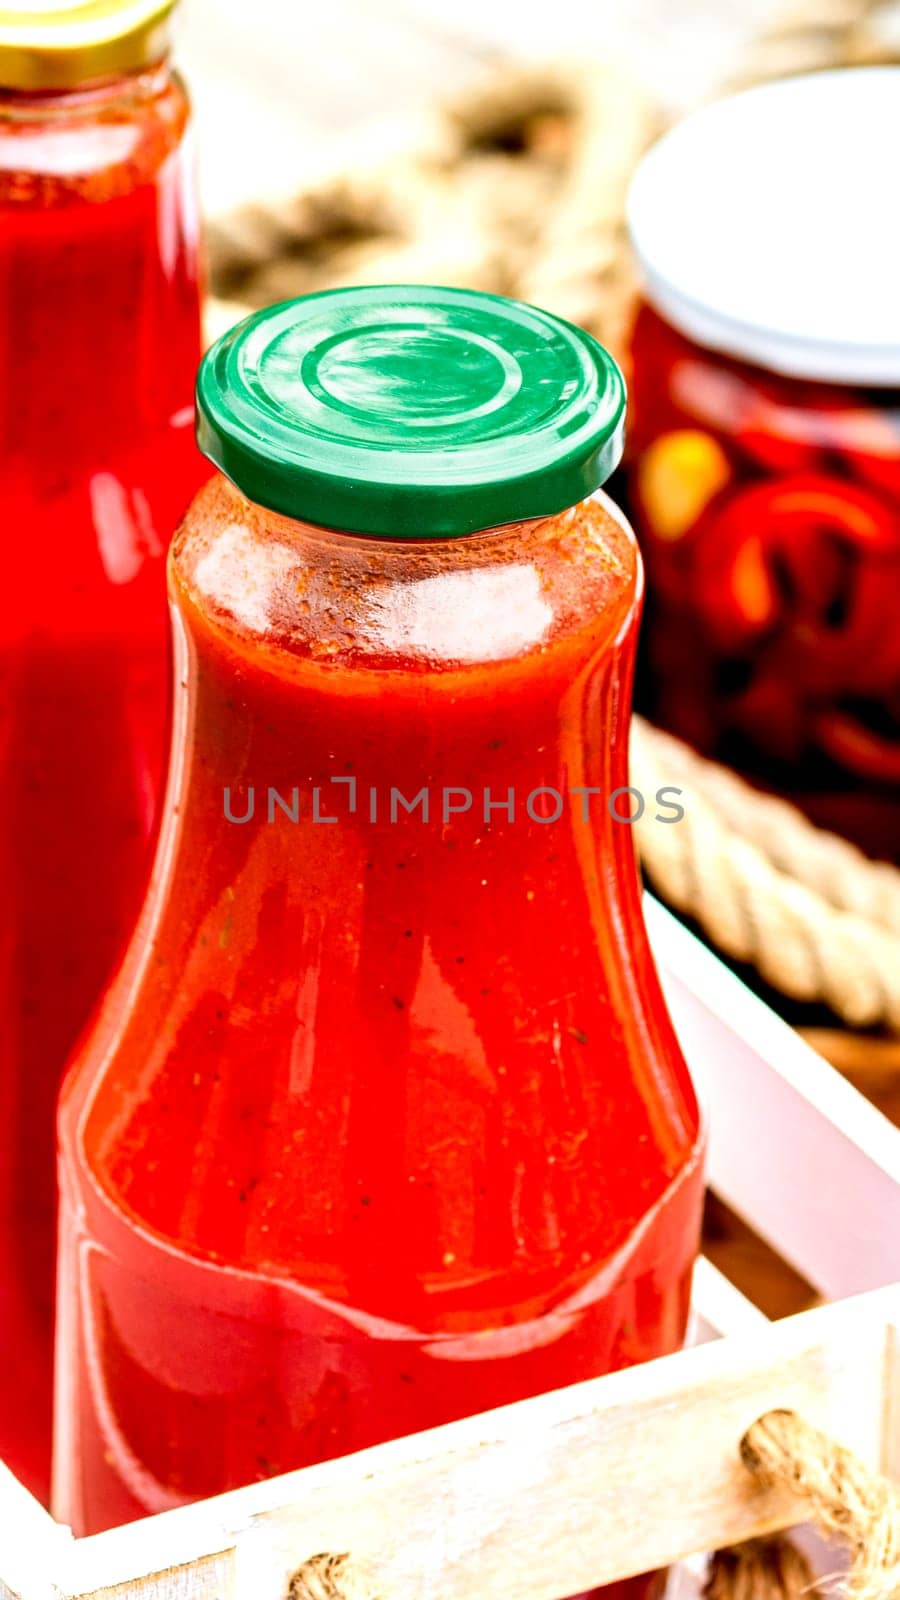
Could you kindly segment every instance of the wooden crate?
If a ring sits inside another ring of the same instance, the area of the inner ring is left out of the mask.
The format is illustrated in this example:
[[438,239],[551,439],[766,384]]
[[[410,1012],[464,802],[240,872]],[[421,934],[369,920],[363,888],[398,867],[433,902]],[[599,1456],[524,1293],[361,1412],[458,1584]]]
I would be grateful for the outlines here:
[[135,1600],[282,1600],[290,1572],[315,1553],[351,1551],[370,1565],[387,1600],[557,1600],[593,1586],[792,1524],[797,1502],[757,1488],[739,1460],[738,1443],[749,1424],[772,1407],[790,1408],[881,1470],[900,1476],[900,1134],[824,1063],[660,906],[650,901],[647,915],[675,1021],[711,1118],[711,1187],[832,1303],[774,1324],[704,1261],[695,1276],[694,1345],[683,1353],[78,1541],[0,1467],[0,1600],[67,1600],[71,1597],[133,1596]]

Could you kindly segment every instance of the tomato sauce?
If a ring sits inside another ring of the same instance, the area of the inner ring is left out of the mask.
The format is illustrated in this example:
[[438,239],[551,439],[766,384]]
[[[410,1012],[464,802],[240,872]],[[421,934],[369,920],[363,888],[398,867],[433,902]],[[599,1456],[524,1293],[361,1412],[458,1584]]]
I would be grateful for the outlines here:
[[[548,521],[415,550],[322,534],[253,509],[221,484],[203,492],[175,546],[172,590],[179,617],[178,739],[192,754],[175,773],[154,888],[137,942],[64,1103],[64,1299],[79,1321],[68,1328],[61,1377],[60,1514],[83,1533],[674,1350],[683,1340],[701,1194],[696,1107],[649,962],[629,826],[613,821],[604,800],[578,795],[557,823],[529,818],[524,803],[538,789],[595,788],[603,798],[625,783],[628,666],[636,624],[638,567],[631,536],[600,502]],[[392,789],[411,799],[427,787],[433,814],[389,813]],[[442,820],[443,792],[475,795],[472,807]],[[483,790],[523,811],[483,817]]]
[[0,1392],[0,1455],[37,1493],[48,1493],[52,1290],[56,1201],[53,1147],[54,1108],[61,1071],[134,921],[149,868],[148,849],[165,755],[168,674],[164,563],[169,532],[205,474],[192,437],[192,381],[200,344],[196,221],[184,92],[164,66],[130,78],[66,92],[0,92],[0,426],[0,502],[7,534],[6,575],[0,612],[0,867],[4,909],[0,957],[0,1362],[18,1377]]

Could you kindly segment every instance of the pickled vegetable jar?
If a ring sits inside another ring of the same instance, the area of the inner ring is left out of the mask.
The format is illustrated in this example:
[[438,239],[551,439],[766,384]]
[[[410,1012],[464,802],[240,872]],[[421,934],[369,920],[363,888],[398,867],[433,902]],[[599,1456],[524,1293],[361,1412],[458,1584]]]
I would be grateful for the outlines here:
[[[462,290],[382,287],[314,295],[252,316],[206,355],[198,384],[200,440],[223,471],[201,491],[175,538],[169,563],[177,658],[171,778],[152,886],[135,938],[66,1082],[61,1109],[62,1254],[55,1479],[57,1513],[81,1534],[659,1355],[682,1343],[702,1204],[701,1135],[697,1104],[648,952],[625,788],[630,685],[642,579],[633,534],[598,488],[619,455],[625,392],[617,368],[589,336],[531,307]],[[642,797],[666,826],[673,796]]]
[[0,500],[5,546],[0,622],[0,1211],[0,1368],[17,1379],[0,1385],[0,1454],[39,1494],[48,1492],[52,1354],[51,1313],[55,1219],[54,1114],[63,1063],[102,989],[140,905],[149,867],[148,847],[165,755],[168,663],[164,559],[169,534],[205,474],[192,429],[193,380],[200,349],[196,221],[185,92],[166,61],[166,0],[90,0],[6,6],[0,2]]
[[679,126],[650,153],[634,180],[629,207],[632,233],[645,274],[646,298],[634,335],[630,492],[648,571],[648,706],[669,729],[797,798],[817,821],[849,834],[871,853],[900,858],[900,335],[900,215],[888,200],[900,128],[900,68],[878,68],[819,74],[753,90],[705,109]]

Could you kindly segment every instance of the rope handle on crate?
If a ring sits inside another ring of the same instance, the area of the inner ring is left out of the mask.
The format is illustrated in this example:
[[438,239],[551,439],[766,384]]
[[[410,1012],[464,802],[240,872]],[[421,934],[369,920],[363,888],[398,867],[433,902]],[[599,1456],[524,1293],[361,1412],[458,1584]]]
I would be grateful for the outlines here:
[[[760,1488],[786,1490],[804,1503],[804,1511],[826,1535],[846,1545],[851,1563],[845,1586],[846,1600],[897,1600],[900,1595],[900,1492],[894,1484],[789,1410],[773,1410],[758,1419],[741,1439],[740,1457]],[[787,1540],[782,1537],[752,1540],[712,1555],[703,1600],[798,1600],[819,1594],[805,1556]],[[348,1554],[310,1557],[290,1578],[285,1600],[384,1600],[371,1573]]]
[[370,1573],[348,1554],[335,1555],[321,1554],[308,1559],[289,1579],[285,1600],[380,1600]]
[[[740,1458],[761,1488],[787,1490],[803,1503],[808,1516],[828,1538],[844,1544],[851,1559],[843,1590],[847,1600],[897,1600],[900,1595],[900,1493],[890,1480],[865,1466],[858,1457],[788,1410],[773,1410],[758,1419],[741,1439]],[[824,1594],[835,1587],[826,1580],[817,1587],[805,1555],[788,1540],[778,1537],[751,1541],[713,1554],[704,1591],[704,1600],[793,1600]]]

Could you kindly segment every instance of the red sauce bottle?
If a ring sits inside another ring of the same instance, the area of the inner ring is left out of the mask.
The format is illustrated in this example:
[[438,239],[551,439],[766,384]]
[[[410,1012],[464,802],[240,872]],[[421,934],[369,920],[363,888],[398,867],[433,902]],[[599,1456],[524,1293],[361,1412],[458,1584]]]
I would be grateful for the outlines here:
[[162,839],[139,930],[66,1084],[61,1110],[62,1250],[56,1513],[83,1533],[670,1352],[683,1340],[702,1200],[698,1108],[648,954],[630,826],[626,758],[631,670],[642,580],[630,529],[597,489],[618,456],[625,394],[615,364],[589,336],[535,309],[467,291],[384,288],[312,296],[251,317],[206,356],[199,383],[201,442],[225,471],[202,490],[175,538],[169,565],[177,650],[174,748]]
[[164,563],[168,533],[206,474],[192,435],[192,387],[200,346],[196,210],[187,142],[189,104],[165,59],[164,0],[125,5],[112,0],[103,7],[52,5],[0,9],[0,502],[6,535],[0,625],[0,1013],[0,1370],[17,1377],[0,1387],[0,1455],[40,1495],[49,1489],[52,1288],[55,1221],[54,1110],[63,1064],[102,989],[140,905],[149,867],[148,844],[165,757],[168,663]]

